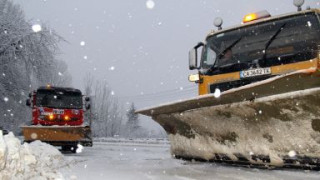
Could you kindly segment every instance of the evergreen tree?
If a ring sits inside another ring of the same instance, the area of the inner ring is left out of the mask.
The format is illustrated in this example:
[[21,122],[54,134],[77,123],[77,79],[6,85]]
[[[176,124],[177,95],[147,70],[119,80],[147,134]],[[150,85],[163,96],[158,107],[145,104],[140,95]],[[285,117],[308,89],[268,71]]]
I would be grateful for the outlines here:
[[130,136],[137,136],[137,133],[140,133],[138,132],[141,127],[139,125],[139,121],[138,114],[135,113],[136,109],[134,105],[134,103],[132,103],[129,110],[128,109],[127,116],[128,119],[127,124],[127,128],[128,132],[127,135]]

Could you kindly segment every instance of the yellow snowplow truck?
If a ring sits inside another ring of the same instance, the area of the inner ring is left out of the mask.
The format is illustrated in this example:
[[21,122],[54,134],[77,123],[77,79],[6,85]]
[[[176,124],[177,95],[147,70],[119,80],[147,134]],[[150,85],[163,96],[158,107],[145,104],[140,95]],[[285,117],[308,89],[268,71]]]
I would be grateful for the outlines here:
[[218,18],[214,23],[218,27],[218,31],[213,31],[206,37],[205,42],[197,44],[189,53],[190,69],[198,69],[198,74],[189,76],[190,81],[197,82],[200,96],[186,100],[137,111],[137,112],[151,117],[165,129],[171,142],[171,153],[178,158],[203,160],[208,161],[275,167],[295,167],[320,168],[320,18],[320,9],[311,9],[301,10],[302,1],[294,1],[299,11],[282,15],[272,16],[266,11],[246,15],[241,25],[229,28],[222,28],[222,19]]

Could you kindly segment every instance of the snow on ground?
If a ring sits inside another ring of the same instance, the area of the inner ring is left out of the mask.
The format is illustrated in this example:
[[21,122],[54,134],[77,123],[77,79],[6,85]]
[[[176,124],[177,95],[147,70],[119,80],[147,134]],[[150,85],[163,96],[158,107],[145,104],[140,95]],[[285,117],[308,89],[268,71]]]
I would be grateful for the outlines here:
[[137,180],[170,180],[174,179],[181,180],[210,180],[214,179],[225,180],[234,179],[238,180],[251,179],[265,179],[269,180],[284,179],[296,180],[301,179],[319,179],[320,175],[319,171],[290,170],[286,169],[280,170],[269,170],[229,166],[213,163],[194,162],[179,160],[172,158],[170,154],[170,144],[164,139],[153,140],[149,139],[142,140],[126,139],[105,139],[107,138],[96,139],[93,147],[85,147],[78,153],[74,154],[70,152],[64,152],[63,156],[57,149],[47,144],[37,141],[30,144],[25,143],[21,145],[20,140],[15,137],[12,133],[3,137],[0,132],[0,180],[23,179],[55,179],[78,180],[87,179],[102,180],[115,179],[120,180],[124,179]]
[[27,179],[35,180],[50,179],[64,179],[61,173],[58,172],[58,169],[62,167],[67,165],[64,156],[57,149],[50,145],[37,141],[29,144],[25,143],[21,145],[21,141],[13,135],[12,131],[7,135],[3,136],[0,130],[0,180],[11,180],[18,179],[16,180]]
[[102,137],[98,138],[94,138],[94,141],[99,142],[117,143],[120,143],[125,144],[123,143],[130,144],[165,144],[169,145],[169,140],[166,138],[136,138],[132,139],[124,138],[117,138],[105,137]]
[[222,180],[237,179],[235,180],[260,179],[266,180],[287,179],[293,180],[304,179],[318,180],[320,177],[320,172],[316,171],[292,170],[285,169],[281,170],[270,170],[250,168],[229,166],[214,163],[192,162],[174,159],[170,154],[170,145],[165,143],[154,144],[148,143],[132,143],[117,141],[117,142],[105,140],[104,142],[94,142],[93,147],[84,147],[82,153],[76,154],[65,154],[67,159],[75,163],[70,164],[71,168],[61,170],[66,179],[78,180],[87,179],[103,180],[114,179],[120,180],[124,179],[137,180],[185,180],[211,180],[213,179]]

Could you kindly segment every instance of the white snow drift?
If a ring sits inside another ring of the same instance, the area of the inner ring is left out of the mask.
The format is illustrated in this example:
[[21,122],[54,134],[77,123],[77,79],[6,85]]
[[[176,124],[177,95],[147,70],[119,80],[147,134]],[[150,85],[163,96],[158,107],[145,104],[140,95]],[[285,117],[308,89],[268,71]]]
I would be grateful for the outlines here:
[[0,179],[3,180],[26,179],[40,179],[64,179],[63,177],[57,170],[63,166],[65,166],[64,156],[55,148],[50,145],[37,141],[29,144],[27,143],[21,144],[20,140],[15,137],[11,132],[7,135],[3,136],[0,130]]

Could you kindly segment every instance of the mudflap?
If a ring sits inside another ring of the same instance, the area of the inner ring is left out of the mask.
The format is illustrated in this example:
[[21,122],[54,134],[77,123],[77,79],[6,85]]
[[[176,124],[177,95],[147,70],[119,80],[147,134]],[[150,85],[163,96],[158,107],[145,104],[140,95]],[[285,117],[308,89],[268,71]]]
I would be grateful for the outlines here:
[[55,146],[76,146],[80,144],[84,146],[91,146],[93,145],[92,141],[92,137],[91,128],[88,126],[23,126],[22,129],[25,143],[26,142],[31,142],[37,140],[39,140]]
[[138,113],[149,115],[165,129],[168,134],[171,145],[171,153],[178,158],[241,164],[247,164],[260,166],[277,167],[299,167],[311,169],[320,169],[320,84],[319,75],[313,71],[306,70],[280,76],[236,89],[232,89],[224,92],[217,98],[212,95],[208,95],[187,100],[138,111]]

